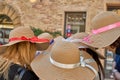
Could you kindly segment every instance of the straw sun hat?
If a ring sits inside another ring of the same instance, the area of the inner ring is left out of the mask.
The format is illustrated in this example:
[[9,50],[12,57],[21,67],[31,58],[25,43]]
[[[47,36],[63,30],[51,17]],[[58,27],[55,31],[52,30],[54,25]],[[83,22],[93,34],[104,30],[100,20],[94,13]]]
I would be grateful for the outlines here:
[[33,43],[36,43],[38,51],[39,50],[44,50],[48,48],[49,44],[49,40],[48,39],[44,39],[44,38],[39,39],[36,37],[35,36],[33,32],[30,28],[31,27],[25,27],[19,26],[21,27],[18,27],[14,29],[10,32],[9,38],[9,42],[7,44],[3,45],[0,46],[0,50],[2,50],[6,48],[8,46],[15,45],[13,44],[19,43],[25,41],[29,41]]
[[45,32],[40,34],[36,37],[40,38],[44,38],[49,40],[49,44],[50,44],[48,48],[44,51],[38,51],[37,50],[36,55],[43,53],[44,53],[44,54],[49,52],[50,51],[52,46],[54,42],[53,36],[49,33]]
[[106,59],[105,58],[102,54],[95,50],[95,48],[90,46],[86,44],[84,44],[80,42],[83,38],[88,36],[89,34],[85,32],[80,32],[82,33],[77,33],[67,38],[67,40],[74,43],[80,48],[89,48],[95,52],[96,54],[97,52],[98,57],[102,59]]
[[73,43],[65,41],[60,40],[57,42],[55,42],[49,54],[42,54],[38,56],[32,61],[31,66],[33,70],[40,79],[45,80],[93,80],[95,77],[95,73],[90,69],[89,68],[80,66],[82,64],[80,59],[80,54],[81,54],[78,48],[78,46]]
[[84,38],[82,42],[93,47],[101,48],[104,47],[108,46],[114,42],[114,41],[118,39],[119,36],[120,38],[120,16],[115,13],[116,12],[105,11],[103,12],[102,12],[97,15],[92,19],[92,24],[91,22],[92,27],[92,31],[90,35]]

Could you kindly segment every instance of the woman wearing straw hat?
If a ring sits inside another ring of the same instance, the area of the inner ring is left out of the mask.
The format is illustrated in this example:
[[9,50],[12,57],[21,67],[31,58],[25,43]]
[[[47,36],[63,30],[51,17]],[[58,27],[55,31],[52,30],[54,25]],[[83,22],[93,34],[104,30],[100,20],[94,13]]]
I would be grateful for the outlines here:
[[[114,12],[105,11],[103,12],[102,12],[95,16],[92,20],[92,25],[93,29],[90,35],[84,38],[81,42],[88,45],[93,47],[102,48],[104,47],[112,51],[113,53],[118,54],[120,53],[120,44],[119,40],[120,42],[119,36],[120,38],[120,16],[118,15]],[[118,59],[117,64],[115,68],[117,68],[113,70],[114,75],[116,79],[116,80],[120,80],[120,70],[117,69],[120,69],[120,59],[119,61]]]
[[115,79],[116,80],[120,80],[120,36],[118,39],[109,46],[106,47],[108,50],[113,52],[114,54],[115,52],[115,57],[113,63],[113,71],[112,69],[113,73],[112,73]]
[[20,27],[22,26],[18,27],[14,29],[10,32],[9,39],[9,43],[4,45],[1,45],[0,48],[0,54],[1,52],[0,59],[0,80],[39,80],[39,79],[32,70],[30,66],[31,61],[34,59],[36,50],[38,49],[39,50],[44,50],[48,48],[49,44],[49,40],[47,39],[39,39],[36,37],[35,36],[33,32],[30,28],[31,27]]

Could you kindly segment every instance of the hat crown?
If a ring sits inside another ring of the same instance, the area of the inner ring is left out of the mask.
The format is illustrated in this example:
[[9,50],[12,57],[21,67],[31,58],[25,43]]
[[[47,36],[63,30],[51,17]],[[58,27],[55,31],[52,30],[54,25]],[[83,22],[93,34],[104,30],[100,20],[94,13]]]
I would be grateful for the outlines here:
[[80,61],[80,53],[78,47],[74,44],[69,42],[63,41],[59,41],[57,42],[53,45],[53,46],[51,50],[51,58],[56,61],[63,64],[73,64],[81,62]]
[[97,15],[93,18],[91,23],[92,27],[92,29],[98,29],[105,26],[118,22],[120,22],[120,16],[114,12],[109,11],[106,11],[102,12]]
[[34,37],[34,33],[33,32],[30,28],[31,27],[18,27],[14,29],[10,32],[9,39],[11,38],[15,38],[15,37],[19,38],[23,36],[29,38]]
[[43,33],[39,35],[38,34],[38,38],[45,38],[49,40],[52,40],[53,38],[53,36],[48,33],[44,32],[46,33]]

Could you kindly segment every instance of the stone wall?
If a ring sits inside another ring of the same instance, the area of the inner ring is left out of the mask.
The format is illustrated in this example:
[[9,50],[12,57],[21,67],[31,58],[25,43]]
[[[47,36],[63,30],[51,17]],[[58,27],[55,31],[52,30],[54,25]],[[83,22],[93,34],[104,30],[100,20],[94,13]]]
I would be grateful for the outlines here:
[[66,11],[76,12],[80,11],[84,11],[87,12],[86,23],[86,32],[89,32],[91,29],[90,25],[91,21],[92,18],[98,13],[102,11],[106,10],[106,5],[109,4],[120,4],[120,0],[35,0],[37,1],[32,3],[28,0],[0,0],[4,2],[5,2],[9,5],[18,10],[15,10],[18,12],[21,20],[21,25],[37,27],[42,29],[43,30],[56,31],[58,30],[62,32],[63,35],[64,29],[64,15]]

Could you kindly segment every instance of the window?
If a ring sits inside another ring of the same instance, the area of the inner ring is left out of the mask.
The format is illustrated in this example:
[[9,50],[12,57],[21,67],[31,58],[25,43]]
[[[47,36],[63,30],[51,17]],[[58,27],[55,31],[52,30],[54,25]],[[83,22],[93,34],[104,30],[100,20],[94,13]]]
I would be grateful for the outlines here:
[[76,33],[79,32],[85,32],[85,28],[86,18],[86,12],[65,12],[65,27],[64,25],[65,30],[64,28],[65,37],[67,37],[71,36],[71,35]]
[[112,4],[110,7],[110,4],[107,8],[108,11],[112,11],[118,13],[116,14],[120,15],[120,6],[114,6],[116,5],[112,6]]
[[0,17],[0,44],[6,44],[8,41],[10,31],[13,29],[13,25],[12,21],[7,15],[1,14]]

